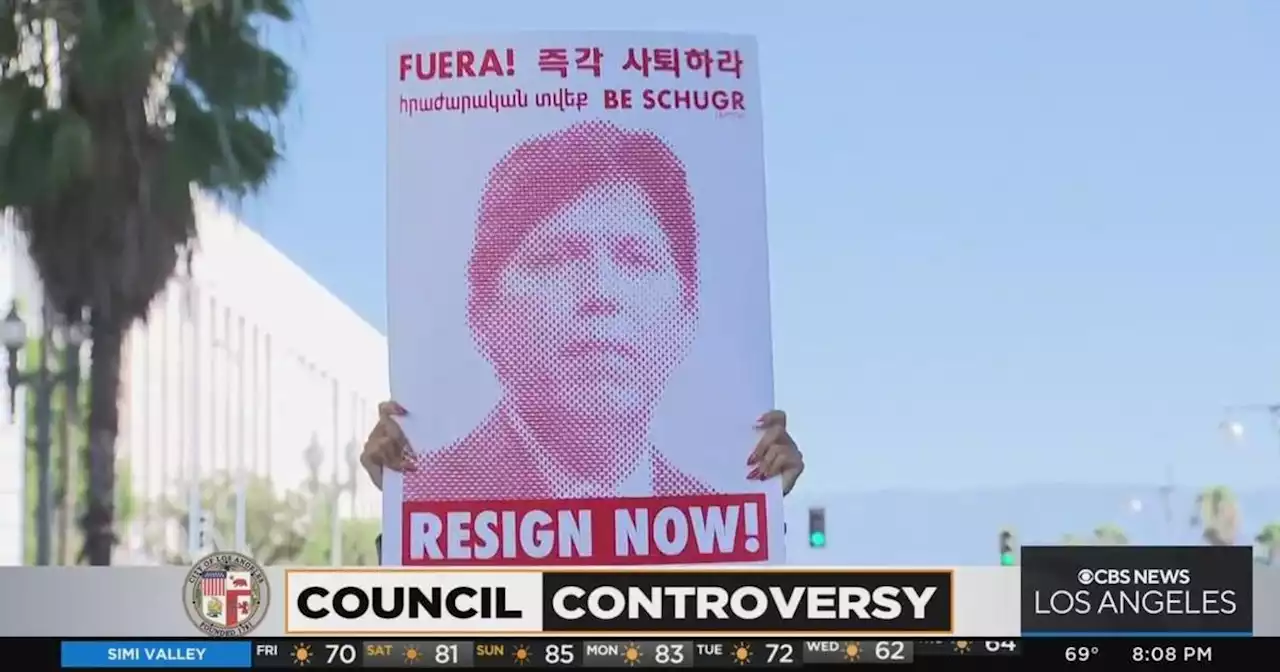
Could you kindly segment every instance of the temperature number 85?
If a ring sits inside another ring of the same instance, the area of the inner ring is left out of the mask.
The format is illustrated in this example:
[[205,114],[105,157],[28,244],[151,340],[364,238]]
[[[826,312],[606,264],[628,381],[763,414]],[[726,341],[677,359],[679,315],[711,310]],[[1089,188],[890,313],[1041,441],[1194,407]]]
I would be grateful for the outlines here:
[[1064,659],[1068,662],[1085,662],[1100,652],[1098,647],[1075,646],[1066,648],[1064,652]]

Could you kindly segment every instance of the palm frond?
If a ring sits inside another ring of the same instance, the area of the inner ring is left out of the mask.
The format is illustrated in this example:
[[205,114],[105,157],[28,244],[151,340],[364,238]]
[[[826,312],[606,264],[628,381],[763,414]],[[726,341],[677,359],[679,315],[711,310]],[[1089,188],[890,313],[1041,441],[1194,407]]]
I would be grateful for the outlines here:
[[118,428],[119,363],[125,330],[144,315],[194,245],[193,185],[227,197],[250,193],[267,182],[280,158],[279,143],[270,122],[284,110],[293,90],[293,70],[262,41],[261,20],[293,18],[290,0],[0,0],[0,209],[10,210],[24,231],[50,307],[69,315],[87,308],[93,330],[88,503],[83,520],[86,554],[93,564],[108,564],[113,543],[115,439]]

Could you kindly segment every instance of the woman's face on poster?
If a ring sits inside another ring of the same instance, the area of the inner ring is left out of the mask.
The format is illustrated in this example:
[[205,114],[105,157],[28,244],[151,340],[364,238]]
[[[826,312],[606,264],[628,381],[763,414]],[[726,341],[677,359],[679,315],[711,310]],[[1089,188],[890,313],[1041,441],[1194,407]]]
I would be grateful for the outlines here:
[[501,274],[490,329],[492,351],[505,385],[518,393],[534,394],[575,415],[631,415],[649,408],[661,394],[672,369],[680,362],[692,332],[694,315],[668,239],[644,192],[633,184],[613,182],[594,187],[534,229],[521,244]]

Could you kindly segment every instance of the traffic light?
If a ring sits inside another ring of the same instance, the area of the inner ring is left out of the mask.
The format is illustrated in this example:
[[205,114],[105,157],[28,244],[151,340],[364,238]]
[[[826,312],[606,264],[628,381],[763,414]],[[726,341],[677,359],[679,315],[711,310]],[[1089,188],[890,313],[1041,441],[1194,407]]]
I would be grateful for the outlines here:
[[1014,566],[1016,563],[1016,557],[1014,549],[1014,536],[1009,530],[1002,530],[999,535],[1000,563],[1003,566]]
[[820,507],[814,507],[809,509],[809,543],[812,548],[822,548],[826,545],[825,516],[825,509]]

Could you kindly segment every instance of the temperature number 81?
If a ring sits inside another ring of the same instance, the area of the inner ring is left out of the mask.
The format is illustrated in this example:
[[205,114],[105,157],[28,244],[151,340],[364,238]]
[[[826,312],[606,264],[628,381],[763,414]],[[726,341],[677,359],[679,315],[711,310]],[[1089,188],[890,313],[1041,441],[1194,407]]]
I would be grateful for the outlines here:
[[1099,647],[1092,647],[1079,646],[1075,647],[1069,647],[1065,649],[1064,654],[1065,661],[1070,662],[1086,662],[1093,656],[1099,654]]

